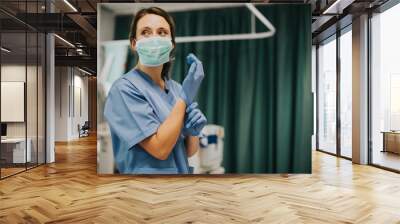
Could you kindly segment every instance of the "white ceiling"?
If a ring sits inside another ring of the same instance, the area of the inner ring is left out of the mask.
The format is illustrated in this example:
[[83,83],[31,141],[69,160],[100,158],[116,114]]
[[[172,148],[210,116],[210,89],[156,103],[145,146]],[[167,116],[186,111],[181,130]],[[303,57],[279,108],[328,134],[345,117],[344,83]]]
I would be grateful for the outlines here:
[[233,7],[244,6],[244,3],[100,3],[101,7],[104,7],[112,11],[115,15],[133,14],[139,10],[147,7],[156,6],[161,8],[169,12],[182,11],[198,10],[202,9],[219,8],[224,8]]

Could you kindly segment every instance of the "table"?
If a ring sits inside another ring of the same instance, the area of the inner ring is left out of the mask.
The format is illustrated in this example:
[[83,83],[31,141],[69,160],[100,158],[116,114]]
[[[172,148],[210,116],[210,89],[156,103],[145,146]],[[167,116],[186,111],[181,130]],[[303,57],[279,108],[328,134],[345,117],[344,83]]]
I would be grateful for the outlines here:
[[391,131],[385,131],[380,133],[383,133],[383,148],[382,152],[390,152],[398,154],[400,154],[400,131],[395,132]]
[[[1,160],[5,162],[3,163],[9,164],[10,163],[17,164],[22,163],[31,162],[31,148],[32,142],[30,138],[24,139],[26,138],[7,138],[5,139],[1,139]],[[26,142],[28,143],[25,152],[25,146]]]

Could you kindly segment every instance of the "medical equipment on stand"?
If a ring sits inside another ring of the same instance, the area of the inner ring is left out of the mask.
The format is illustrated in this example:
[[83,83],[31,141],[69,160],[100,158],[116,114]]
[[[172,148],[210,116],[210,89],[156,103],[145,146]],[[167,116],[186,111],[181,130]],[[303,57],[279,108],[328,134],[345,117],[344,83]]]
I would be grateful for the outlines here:
[[194,167],[194,174],[224,174],[226,170],[222,167],[223,155],[223,149],[224,127],[217,125],[206,125],[203,129],[201,133],[200,140],[200,149],[196,154],[189,158],[189,164]]
[[[251,24],[248,26],[252,28],[250,33],[227,34],[211,35],[184,36],[181,37],[179,36],[175,38],[175,43],[187,43],[198,42],[219,41],[242,40],[249,40],[267,38],[274,36],[276,32],[276,29],[272,23],[251,3],[237,3],[236,6],[244,6],[248,8],[251,14]],[[101,45],[110,45],[130,46],[130,41],[127,39],[123,40],[102,41]],[[261,32],[256,32],[256,17],[269,31]]]

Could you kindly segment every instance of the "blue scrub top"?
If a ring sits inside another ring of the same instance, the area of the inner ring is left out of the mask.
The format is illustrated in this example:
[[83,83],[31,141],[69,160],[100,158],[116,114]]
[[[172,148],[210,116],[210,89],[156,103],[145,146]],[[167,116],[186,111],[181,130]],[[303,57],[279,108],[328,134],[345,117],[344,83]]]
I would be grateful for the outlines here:
[[165,90],[162,90],[149,76],[139,69],[133,69],[114,82],[107,97],[104,110],[104,115],[110,127],[113,148],[114,160],[117,168],[120,173],[127,174],[184,174],[193,173],[193,168],[189,167],[187,155],[182,132],[169,156],[166,160],[160,160],[154,157],[139,145],[141,141],[155,133],[162,122],[167,118],[179,97],[181,85],[173,80],[169,79],[165,81]]

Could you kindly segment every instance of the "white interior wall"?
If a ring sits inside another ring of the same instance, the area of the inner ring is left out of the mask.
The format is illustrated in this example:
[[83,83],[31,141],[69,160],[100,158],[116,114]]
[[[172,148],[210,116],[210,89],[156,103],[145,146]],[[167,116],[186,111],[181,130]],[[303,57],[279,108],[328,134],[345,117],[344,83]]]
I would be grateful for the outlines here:
[[69,84],[68,67],[56,67],[55,70],[55,99],[55,141],[68,141],[68,127],[67,123],[69,114],[68,113],[68,86]]
[[[1,68],[1,81],[15,81],[26,82],[25,78],[26,74],[26,70],[27,68],[29,74],[29,72],[34,68],[31,66],[25,67],[25,63],[24,65],[15,64],[12,64],[8,65],[2,65]],[[25,122],[7,122],[7,137],[25,137]],[[3,110],[7,110],[7,108],[0,108]]]
[[[88,119],[88,78],[81,73],[78,69],[70,67],[56,67],[56,75],[55,112],[56,126],[55,141],[67,141],[79,138],[78,128],[78,124],[83,125]],[[80,96],[81,103],[77,102],[79,93],[78,92],[79,88],[81,97]],[[80,104],[82,108],[82,114],[76,104]]]
[[[85,121],[88,121],[88,80],[87,76],[82,76],[83,73],[76,69],[74,69],[74,80],[73,84],[74,88],[74,92],[72,92],[73,96],[71,96],[71,99],[74,99],[74,102],[71,102],[71,106],[74,105],[72,109],[71,130],[70,134],[71,138],[77,138],[79,137],[78,128],[78,123],[81,127],[83,125]],[[81,111],[79,111],[79,106],[81,106]],[[80,104],[77,100],[81,100]],[[80,93],[80,99],[78,97]],[[79,94],[78,92],[79,90],[80,92]]]

